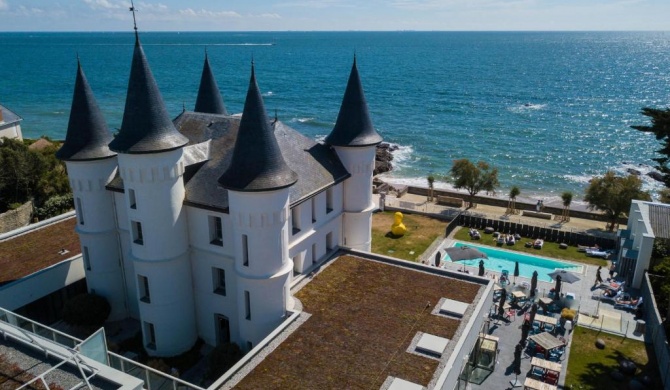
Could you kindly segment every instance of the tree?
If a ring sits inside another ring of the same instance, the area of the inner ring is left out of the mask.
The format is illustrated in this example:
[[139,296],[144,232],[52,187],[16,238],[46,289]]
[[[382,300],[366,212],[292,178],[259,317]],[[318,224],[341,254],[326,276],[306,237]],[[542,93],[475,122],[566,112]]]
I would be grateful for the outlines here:
[[612,171],[608,171],[603,177],[594,177],[587,188],[584,200],[589,203],[588,208],[602,211],[607,217],[610,222],[608,225],[609,230],[613,231],[619,217],[628,211],[633,200],[651,200],[650,194],[642,190],[642,181],[637,175],[630,175],[623,177],[618,176]]
[[427,178],[428,183],[429,187],[429,196],[428,200],[431,201],[433,200],[433,195],[434,183],[435,179],[433,175],[429,175]]
[[495,189],[499,186],[498,175],[498,169],[490,166],[486,162],[480,161],[475,165],[467,159],[459,159],[454,161],[450,173],[454,181],[454,189],[466,189],[470,196],[469,203],[469,207],[473,206],[474,196],[478,193],[483,190],[489,193],[495,194]]
[[509,196],[509,203],[507,212],[511,214],[516,214],[517,212],[515,205],[516,197],[520,194],[520,190],[518,186],[513,186],[510,191]]
[[670,188],[664,188],[659,191],[659,201],[663,203],[670,203]]
[[570,206],[573,199],[573,195],[571,191],[566,191],[561,194],[562,203],[563,202],[564,207],[562,215],[562,221],[568,222],[570,220],[569,213]]
[[657,169],[663,174],[664,182],[667,187],[670,187],[670,166],[668,165],[670,162],[670,108],[662,109],[658,109],[646,107],[642,109],[641,114],[651,118],[651,126],[630,126],[633,128],[640,131],[653,133],[657,140],[661,141],[662,148],[657,151],[662,157],[652,159],[658,163]]

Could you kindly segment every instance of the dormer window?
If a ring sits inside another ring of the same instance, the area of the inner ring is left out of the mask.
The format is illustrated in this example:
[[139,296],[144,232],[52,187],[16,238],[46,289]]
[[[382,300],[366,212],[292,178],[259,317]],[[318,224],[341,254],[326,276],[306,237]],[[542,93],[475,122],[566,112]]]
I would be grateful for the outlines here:
[[212,216],[208,217],[209,228],[209,232],[210,244],[219,246],[223,246],[223,238],[222,221],[222,217]]

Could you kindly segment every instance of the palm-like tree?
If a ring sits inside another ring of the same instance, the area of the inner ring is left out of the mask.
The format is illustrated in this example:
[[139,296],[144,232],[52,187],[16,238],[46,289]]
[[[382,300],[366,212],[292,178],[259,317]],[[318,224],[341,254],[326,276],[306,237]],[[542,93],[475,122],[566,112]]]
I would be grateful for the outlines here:
[[428,201],[432,201],[433,199],[433,195],[434,183],[435,179],[434,176],[430,175],[427,178],[428,183],[429,187],[429,196]]
[[562,221],[567,222],[570,220],[569,213],[570,206],[573,198],[573,194],[569,191],[564,191],[561,196],[563,203],[564,208],[563,210],[562,217]]
[[510,214],[515,214],[519,211],[516,210],[516,197],[520,194],[520,190],[518,186],[513,186],[510,191],[509,194],[509,201],[508,208],[507,212]]

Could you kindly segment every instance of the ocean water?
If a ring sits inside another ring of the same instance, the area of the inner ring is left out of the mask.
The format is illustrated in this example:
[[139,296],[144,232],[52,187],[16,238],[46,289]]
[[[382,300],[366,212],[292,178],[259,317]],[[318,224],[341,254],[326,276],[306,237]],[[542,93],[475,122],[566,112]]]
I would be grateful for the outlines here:
[[[449,187],[444,179],[454,159],[484,160],[500,169],[500,195],[504,196],[514,184],[521,188],[521,198],[556,198],[566,189],[574,192],[578,201],[591,177],[612,169],[622,173],[628,168],[649,172],[659,145],[653,136],[630,129],[630,125],[648,123],[639,112],[642,107],[668,107],[670,92],[670,32],[282,32],[236,33],[140,33],[140,38],[170,114],[175,117],[182,109],[194,106],[205,50],[208,54],[229,112],[242,112],[252,57],[268,112],[307,135],[319,140],[329,133],[335,121],[355,52],[373,123],[386,141],[400,145],[394,161],[395,171],[385,176],[392,181],[425,185],[428,174],[437,177],[436,187]],[[130,33],[0,33],[0,103],[22,116],[25,137],[65,137],[78,56],[111,129],[120,127],[134,39]],[[661,186],[645,176],[646,188],[653,191]]]

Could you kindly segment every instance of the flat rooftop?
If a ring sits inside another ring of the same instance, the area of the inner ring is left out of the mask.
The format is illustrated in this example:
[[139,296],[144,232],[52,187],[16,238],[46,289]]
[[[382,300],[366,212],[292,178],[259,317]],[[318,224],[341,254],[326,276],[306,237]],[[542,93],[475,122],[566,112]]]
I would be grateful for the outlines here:
[[410,268],[348,255],[343,255],[329,262],[295,294],[309,318],[296,329],[238,382],[233,385],[235,389],[287,388],[302,389],[337,388],[351,388],[380,389],[389,375],[427,387],[439,374],[438,366],[448,358],[450,347],[446,349],[440,358],[414,353],[413,345],[421,332],[447,339],[455,345],[461,319],[439,314],[441,301],[445,298],[472,304],[478,294],[486,285]]
[[[0,242],[0,286],[22,278],[67,259],[80,254],[81,250],[79,238],[75,231],[76,220],[74,216],[36,229],[30,230],[23,234],[17,235]],[[61,254],[63,249],[68,252]]]

